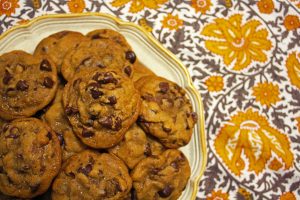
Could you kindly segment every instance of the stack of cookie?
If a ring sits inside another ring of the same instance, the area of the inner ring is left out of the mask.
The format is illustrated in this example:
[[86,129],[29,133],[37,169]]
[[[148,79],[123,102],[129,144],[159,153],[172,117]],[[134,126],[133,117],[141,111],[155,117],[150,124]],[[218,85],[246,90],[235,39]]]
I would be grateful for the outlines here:
[[197,117],[183,89],[175,83],[157,76],[138,61],[134,52],[124,37],[114,30],[103,29],[93,31],[84,36],[79,32],[64,31],[50,35],[39,43],[33,55],[20,51],[13,51],[0,56],[0,131],[0,191],[4,194],[2,199],[9,199],[9,196],[21,198],[34,198],[48,191],[53,200],[100,199],[143,199],[147,200],[158,199],[178,199],[185,187],[191,173],[188,161],[179,148],[189,143]]

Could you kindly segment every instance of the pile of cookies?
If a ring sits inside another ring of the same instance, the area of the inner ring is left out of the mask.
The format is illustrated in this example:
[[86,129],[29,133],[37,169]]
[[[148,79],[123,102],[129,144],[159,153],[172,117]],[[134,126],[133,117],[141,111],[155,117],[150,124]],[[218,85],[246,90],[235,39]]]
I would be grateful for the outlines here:
[[39,43],[32,55],[23,51],[13,51],[0,55],[0,185],[1,199],[18,198],[34,198],[48,192],[53,200],[102,199],[116,200],[127,199],[155,200],[160,199],[178,199],[187,184],[191,172],[188,161],[179,148],[189,143],[197,117],[183,89],[175,83],[156,75],[140,63],[130,45],[120,33],[107,29],[99,29],[84,35],[78,32],[64,31],[50,35]]

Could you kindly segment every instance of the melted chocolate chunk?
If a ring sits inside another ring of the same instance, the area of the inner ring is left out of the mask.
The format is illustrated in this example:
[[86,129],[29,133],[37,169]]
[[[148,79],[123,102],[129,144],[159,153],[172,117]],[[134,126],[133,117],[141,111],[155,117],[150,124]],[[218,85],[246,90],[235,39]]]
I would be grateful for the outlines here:
[[118,117],[114,117],[110,116],[108,117],[104,117],[99,119],[99,123],[104,127],[110,129],[114,131],[117,131],[121,129],[122,127],[122,120]]
[[3,80],[3,84],[7,85],[9,82],[13,77],[6,69],[4,75],[2,82]]
[[16,86],[17,90],[22,91],[26,91],[29,87],[29,86],[25,80],[21,80],[17,82]]
[[160,82],[159,85],[160,91],[163,93],[167,93],[169,89],[169,84],[166,82]]
[[79,112],[77,108],[72,107],[68,106],[67,108],[66,106],[65,112],[68,116],[73,115]]
[[46,135],[49,140],[53,139],[52,138],[52,135],[49,131],[47,134],[48,135]]
[[165,188],[159,191],[158,192],[159,196],[163,198],[169,197],[173,191],[175,189],[169,185],[168,184]]
[[104,38],[97,34],[93,35],[91,38],[92,40],[99,39],[104,39]]
[[33,193],[37,192],[40,186],[40,184],[35,184],[37,185],[29,186],[30,188],[31,193]]
[[77,171],[78,173],[82,173],[86,175],[87,177],[88,175],[92,170],[93,167],[92,164],[88,164],[84,167],[80,167]]
[[103,79],[98,80],[98,83],[103,84],[113,83],[116,84],[118,82],[117,79],[116,80],[110,72],[106,72],[104,75]]
[[129,59],[129,62],[133,64],[136,60],[136,54],[132,51],[127,51],[126,54],[126,56],[125,56],[128,61]]
[[196,112],[192,112],[191,115],[194,122],[197,122],[198,117]]
[[157,175],[160,171],[162,169],[158,168],[152,168],[150,172],[151,172],[151,174]]
[[67,176],[70,176],[73,180],[75,178],[75,174],[72,172],[68,173]]
[[40,70],[45,71],[51,72],[52,70],[51,64],[50,63],[47,59],[43,59],[40,65]]
[[171,163],[171,166],[175,169],[176,169],[177,172],[179,170],[179,166],[177,162],[175,161]]
[[170,133],[172,130],[173,129],[162,126],[163,130],[164,131],[168,133]]
[[149,143],[147,143],[144,151],[144,155],[147,156],[151,156],[152,154],[152,152],[151,147]]
[[124,71],[129,77],[131,75],[132,71],[131,67],[130,66],[126,66],[128,67],[125,67]]
[[94,136],[96,134],[92,131],[84,128],[82,132],[82,136],[85,138]]
[[111,105],[113,105],[117,103],[117,100],[115,96],[109,96],[108,98],[110,106]]
[[44,80],[43,85],[47,88],[52,88],[54,84],[54,82],[50,77],[46,77]]

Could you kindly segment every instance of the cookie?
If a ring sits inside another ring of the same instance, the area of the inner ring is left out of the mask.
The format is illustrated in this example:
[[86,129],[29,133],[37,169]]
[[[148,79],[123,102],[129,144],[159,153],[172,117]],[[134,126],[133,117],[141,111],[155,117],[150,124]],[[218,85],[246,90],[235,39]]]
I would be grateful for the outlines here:
[[38,119],[34,118],[24,118],[15,120],[2,126],[0,137],[0,190],[3,194],[23,198],[32,198],[46,192],[52,181],[52,180],[57,174],[61,166],[61,153],[59,141],[55,133],[44,123]]
[[71,81],[69,81],[64,90],[63,97],[63,103],[66,114],[76,135],[87,145],[94,148],[108,148],[113,146],[120,142],[123,138],[125,133],[136,120],[140,109],[140,96],[138,92],[134,87],[132,80],[124,76],[116,71],[104,68],[103,69],[95,68],[88,68],[76,74]]
[[64,161],[66,160],[73,155],[82,151],[86,149],[87,147],[81,141],[73,132],[72,128],[68,121],[67,117],[65,115],[64,110],[62,104],[62,102],[57,102],[52,105],[48,110],[43,117],[46,123],[55,131],[58,136],[59,137],[62,148],[62,160]]
[[141,61],[137,60],[133,66],[134,72],[132,76],[132,80],[135,82],[139,80],[140,78],[151,75],[155,76],[155,73],[153,72],[143,64],[142,65]]
[[62,31],[53,34],[47,37],[40,41],[36,48],[34,52],[34,55],[43,56],[48,56],[54,62],[57,67],[58,72],[60,73],[61,69],[62,62],[65,55],[68,51],[74,48],[81,42],[88,39],[84,36],[84,35],[78,32],[70,31]]
[[125,164],[119,159],[116,156],[105,153],[100,154],[96,152],[87,150],[71,157],[63,167],[53,184],[52,191],[52,199],[77,200],[83,199],[86,200],[101,199],[120,200],[127,196],[132,186],[132,182]]
[[0,117],[9,120],[18,118],[31,116],[44,107],[53,99],[57,88],[57,76],[56,67],[51,60],[33,56],[23,51],[13,51],[0,56],[0,76],[2,80],[0,80]]
[[123,48],[125,52],[132,51],[132,49],[131,47],[123,35],[118,32],[115,31],[111,29],[98,29],[93,31],[92,31],[87,34],[86,36],[92,39],[108,39],[112,40],[118,44]]
[[190,176],[191,172],[190,167],[188,161],[182,152],[178,150],[174,149],[169,149],[159,156],[155,156],[143,159],[134,169],[131,173],[135,195],[137,200],[175,200],[179,198],[182,192],[185,188]]
[[62,67],[62,73],[65,79],[69,81],[77,72],[84,68],[93,67],[115,69],[121,71],[125,76],[131,77],[133,72],[133,68],[131,63],[127,60],[124,52],[120,45],[116,44],[114,41],[105,39],[107,40],[101,39],[103,40],[94,40],[82,42],[78,47],[74,49],[67,53],[63,62]]
[[192,109],[192,105],[185,95],[185,91],[175,83],[161,77],[153,76],[148,76],[143,78],[142,78],[135,84],[140,92],[142,100],[141,110],[139,116],[138,122],[144,131],[154,136],[165,146],[169,148],[178,148],[188,144],[191,138],[193,127],[197,120],[197,114]]
[[154,155],[160,155],[165,149],[162,144],[161,144],[155,140],[146,135],[144,132],[138,125],[135,124],[131,126],[131,127],[126,133],[124,139],[118,144],[112,148],[108,150],[109,152],[114,154],[124,161],[127,166],[131,169],[133,169],[138,162],[147,157]]

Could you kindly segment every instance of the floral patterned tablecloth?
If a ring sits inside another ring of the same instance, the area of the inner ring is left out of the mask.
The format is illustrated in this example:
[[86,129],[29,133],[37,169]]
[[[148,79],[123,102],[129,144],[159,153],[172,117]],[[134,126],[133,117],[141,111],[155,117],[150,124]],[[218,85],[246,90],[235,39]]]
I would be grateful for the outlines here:
[[294,0],[190,0],[111,0],[107,1],[85,0],[0,0],[0,34],[15,25],[26,23],[34,17],[51,13],[60,13],[101,12],[113,14],[124,20],[139,24],[145,28],[167,48],[171,50],[187,67],[197,88],[202,96],[205,108],[208,160],[207,168],[200,182],[198,195],[198,199],[274,199],[287,200],[300,199],[300,41],[300,1]]

